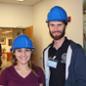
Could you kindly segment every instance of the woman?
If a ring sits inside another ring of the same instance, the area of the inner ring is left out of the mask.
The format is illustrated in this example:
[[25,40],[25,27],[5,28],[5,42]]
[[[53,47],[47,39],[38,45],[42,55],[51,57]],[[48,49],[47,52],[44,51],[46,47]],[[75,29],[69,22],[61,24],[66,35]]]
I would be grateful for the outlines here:
[[16,60],[16,64],[10,67],[5,69],[2,73],[0,77],[0,86],[43,86],[44,80],[44,74],[41,68],[40,68],[36,66],[32,66],[30,60],[32,52],[32,51],[34,48],[32,44],[32,41],[25,35],[24,34],[17,36],[14,40],[12,45],[12,49],[11,47],[12,52],[14,55]]

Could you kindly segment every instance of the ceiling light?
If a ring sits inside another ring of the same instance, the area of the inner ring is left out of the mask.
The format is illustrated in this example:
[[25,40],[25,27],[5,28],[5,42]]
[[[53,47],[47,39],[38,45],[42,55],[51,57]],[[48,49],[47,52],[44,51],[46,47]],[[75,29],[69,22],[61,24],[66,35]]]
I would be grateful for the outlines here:
[[18,0],[16,1],[22,2],[25,0]]

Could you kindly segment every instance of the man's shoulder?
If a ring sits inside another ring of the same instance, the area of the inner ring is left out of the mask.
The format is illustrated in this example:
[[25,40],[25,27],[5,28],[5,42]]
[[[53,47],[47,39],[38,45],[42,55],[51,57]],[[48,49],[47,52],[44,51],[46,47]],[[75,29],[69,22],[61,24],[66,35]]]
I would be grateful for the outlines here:
[[71,48],[73,51],[74,52],[84,52],[84,50],[82,46],[78,43],[74,42],[75,41],[70,40],[70,44]]
[[69,40],[70,42],[71,47],[76,48],[82,48],[82,46],[78,43],[75,42],[71,40]]

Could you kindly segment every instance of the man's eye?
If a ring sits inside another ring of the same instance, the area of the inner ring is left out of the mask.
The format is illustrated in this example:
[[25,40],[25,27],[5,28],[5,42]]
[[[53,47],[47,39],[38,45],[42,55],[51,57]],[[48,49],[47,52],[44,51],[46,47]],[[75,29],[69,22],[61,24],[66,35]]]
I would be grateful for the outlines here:
[[25,51],[30,52],[31,50],[30,49],[26,49]]
[[51,24],[49,25],[53,27],[54,25],[55,24]]
[[63,25],[61,24],[56,25],[59,27],[60,27]]

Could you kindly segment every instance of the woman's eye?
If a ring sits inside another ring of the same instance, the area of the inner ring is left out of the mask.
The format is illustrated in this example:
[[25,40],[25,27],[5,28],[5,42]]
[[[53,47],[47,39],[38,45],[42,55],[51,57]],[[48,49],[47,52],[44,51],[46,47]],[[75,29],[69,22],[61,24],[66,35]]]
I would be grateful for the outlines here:
[[19,49],[16,51],[21,52],[23,51]]
[[15,51],[20,52],[31,52],[31,49],[27,49],[21,50],[23,49],[18,49]]

